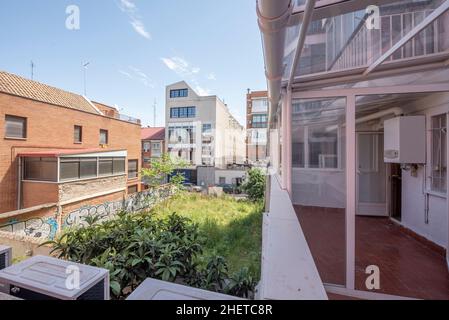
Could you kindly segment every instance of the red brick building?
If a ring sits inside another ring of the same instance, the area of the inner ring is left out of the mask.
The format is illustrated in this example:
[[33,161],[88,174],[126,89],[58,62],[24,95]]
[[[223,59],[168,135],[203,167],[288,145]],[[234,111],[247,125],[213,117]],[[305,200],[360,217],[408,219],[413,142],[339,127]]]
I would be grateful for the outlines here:
[[139,173],[141,163],[140,120],[120,115],[116,108],[90,101],[86,97],[0,71],[0,131],[3,136],[0,145],[0,222],[18,210],[23,211],[31,207],[56,208],[60,217],[74,208],[89,204],[93,205],[116,200],[140,190]]
[[161,157],[165,149],[165,127],[149,127],[141,129],[142,153],[142,168],[148,168],[149,164],[153,158],[157,158]]
[[262,165],[266,163],[267,155],[267,148],[268,108],[268,95],[267,91],[252,91],[248,90],[247,97],[247,139],[246,150],[247,160],[250,164],[257,165]]

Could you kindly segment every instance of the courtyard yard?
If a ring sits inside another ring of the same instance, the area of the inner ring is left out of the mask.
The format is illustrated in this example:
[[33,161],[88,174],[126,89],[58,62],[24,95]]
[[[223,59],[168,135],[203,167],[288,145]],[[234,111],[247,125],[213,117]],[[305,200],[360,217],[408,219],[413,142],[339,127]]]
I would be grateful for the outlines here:
[[255,203],[244,200],[237,200],[230,197],[212,197],[188,193],[179,195],[153,208],[150,213],[160,218],[167,217],[174,212],[179,215],[186,217],[198,224],[200,232],[206,237],[204,252],[200,258],[205,263],[210,256],[219,255],[225,257],[228,263],[230,271],[234,272],[244,267],[248,267],[251,274],[257,281],[260,278],[262,217],[263,205],[260,203]]

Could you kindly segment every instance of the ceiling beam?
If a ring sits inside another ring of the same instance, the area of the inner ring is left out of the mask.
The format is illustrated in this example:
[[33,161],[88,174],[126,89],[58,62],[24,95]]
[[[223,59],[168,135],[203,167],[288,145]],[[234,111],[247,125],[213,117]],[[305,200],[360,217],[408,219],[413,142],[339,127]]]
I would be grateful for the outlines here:
[[316,0],[307,0],[305,5],[303,21],[302,22],[299,33],[298,40],[294,57],[291,70],[290,71],[289,81],[288,84],[288,88],[290,88],[294,80],[295,74],[300,57],[303,49],[309,26],[312,16]]
[[449,0],[447,0],[443,3],[428,16],[420,23],[416,26],[406,35],[402,38],[393,46],[386,52],[375,61],[363,72],[364,77],[373,71],[394,53],[401,48],[410,40],[423,30],[449,9]]

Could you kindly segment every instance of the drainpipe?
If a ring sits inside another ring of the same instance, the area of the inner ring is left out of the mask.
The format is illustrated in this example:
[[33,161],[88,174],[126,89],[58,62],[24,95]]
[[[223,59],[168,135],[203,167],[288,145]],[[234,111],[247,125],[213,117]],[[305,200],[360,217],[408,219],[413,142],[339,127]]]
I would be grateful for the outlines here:
[[271,114],[274,114],[280,99],[282,78],[284,71],[284,66],[283,62],[286,31],[287,24],[292,12],[293,4],[291,0],[257,0],[257,7],[258,22],[262,35],[264,56],[268,90],[268,94],[271,106]]

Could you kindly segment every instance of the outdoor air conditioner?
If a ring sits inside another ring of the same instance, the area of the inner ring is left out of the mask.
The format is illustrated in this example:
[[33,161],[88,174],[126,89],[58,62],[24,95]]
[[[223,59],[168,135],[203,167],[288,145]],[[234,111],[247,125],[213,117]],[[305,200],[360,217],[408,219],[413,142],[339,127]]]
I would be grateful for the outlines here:
[[22,262],[6,268],[0,271],[0,284],[6,288],[8,293],[12,296],[26,300],[109,300],[109,272],[108,270],[43,256],[36,256]]
[[1,270],[9,266],[10,266],[12,259],[12,249],[9,247],[4,246],[0,245],[0,270]]
[[147,301],[152,300],[243,300],[241,298],[204,290],[192,287],[185,286],[169,282],[148,278],[126,299],[129,300],[143,300]]
[[426,162],[426,141],[425,120],[425,116],[404,116],[400,117],[397,117],[384,121],[384,161],[387,163],[414,164],[421,164]]

